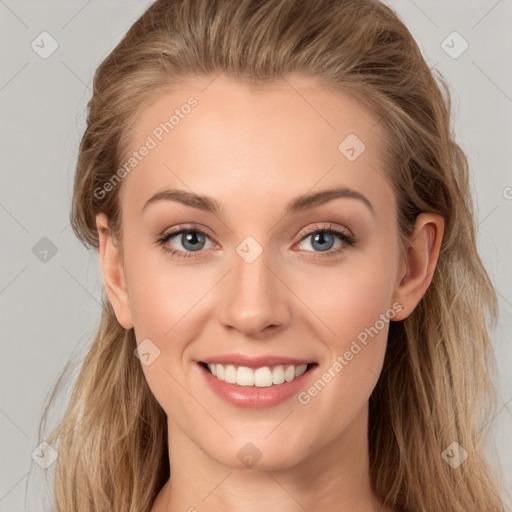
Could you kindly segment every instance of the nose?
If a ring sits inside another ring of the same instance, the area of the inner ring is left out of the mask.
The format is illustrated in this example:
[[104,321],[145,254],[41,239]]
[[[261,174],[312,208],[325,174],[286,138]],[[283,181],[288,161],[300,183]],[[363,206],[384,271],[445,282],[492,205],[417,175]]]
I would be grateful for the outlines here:
[[219,319],[224,329],[236,330],[248,337],[257,338],[262,338],[280,331],[289,323],[291,315],[290,300],[292,293],[284,283],[285,279],[278,270],[272,268],[264,250],[255,260],[249,263],[237,254],[233,257],[234,267],[226,278],[220,293],[220,303],[217,310]]

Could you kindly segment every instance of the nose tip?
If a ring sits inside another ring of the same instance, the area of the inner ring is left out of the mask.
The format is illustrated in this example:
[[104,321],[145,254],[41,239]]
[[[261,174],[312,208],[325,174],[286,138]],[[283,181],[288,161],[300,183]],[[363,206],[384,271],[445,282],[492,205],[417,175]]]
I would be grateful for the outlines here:
[[288,322],[289,314],[286,298],[283,294],[286,289],[268,265],[263,254],[252,263],[248,263],[242,260],[238,261],[237,268],[227,280],[221,296],[219,310],[219,319],[225,327],[236,329],[248,336],[254,337],[275,333],[279,330]]
[[[228,321],[224,322],[224,325],[229,329],[238,331],[249,337],[254,338],[265,335],[274,334],[283,326],[277,324],[275,318],[270,318],[268,314],[263,310],[260,309],[250,314],[241,312],[237,315],[236,311],[232,311]],[[238,311],[242,311],[239,308]]]

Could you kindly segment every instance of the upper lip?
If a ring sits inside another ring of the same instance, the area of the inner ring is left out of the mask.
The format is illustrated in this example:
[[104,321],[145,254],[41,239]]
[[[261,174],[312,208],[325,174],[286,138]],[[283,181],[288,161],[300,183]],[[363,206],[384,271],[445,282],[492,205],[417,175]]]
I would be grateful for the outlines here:
[[241,354],[224,354],[226,355],[213,356],[200,361],[207,364],[231,364],[235,366],[243,366],[251,368],[258,368],[266,366],[289,365],[300,366],[298,365],[313,363],[314,361],[285,356],[275,355],[268,355],[252,356]]

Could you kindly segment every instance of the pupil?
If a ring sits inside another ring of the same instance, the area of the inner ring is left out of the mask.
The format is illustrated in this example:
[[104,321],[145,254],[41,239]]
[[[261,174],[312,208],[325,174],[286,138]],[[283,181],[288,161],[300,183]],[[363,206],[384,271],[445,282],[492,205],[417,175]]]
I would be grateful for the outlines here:
[[[194,232],[189,232],[185,234],[184,233],[186,244],[185,242],[184,244],[185,248],[187,243],[194,244],[198,242],[198,234],[200,238],[202,236],[198,233]],[[192,250],[197,250],[197,247],[194,247],[194,245],[190,246],[192,247],[188,247]]]
[[325,238],[327,235],[327,239],[328,238],[332,236],[329,234],[317,233],[314,238],[314,242],[312,243],[316,243],[317,239],[319,238],[321,242],[320,249],[321,251],[328,250],[329,250],[329,247],[326,247],[325,242]]

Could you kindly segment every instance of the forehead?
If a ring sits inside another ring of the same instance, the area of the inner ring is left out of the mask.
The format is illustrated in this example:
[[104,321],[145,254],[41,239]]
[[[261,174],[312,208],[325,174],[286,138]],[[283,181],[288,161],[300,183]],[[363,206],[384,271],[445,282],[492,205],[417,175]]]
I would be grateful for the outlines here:
[[221,204],[237,196],[257,196],[268,204],[274,200],[282,202],[283,196],[295,197],[311,189],[342,185],[354,188],[382,187],[386,185],[381,159],[381,127],[372,113],[352,96],[320,86],[314,79],[295,75],[271,84],[250,84],[234,81],[221,75],[215,78],[190,80],[175,90],[157,93],[138,115],[130,137],[129,151],[121,165],[126,164],[133,153],[137,153],[122,183],[121,199],[140,207],[149,196],[166,187],[178,188],[216,197]]

